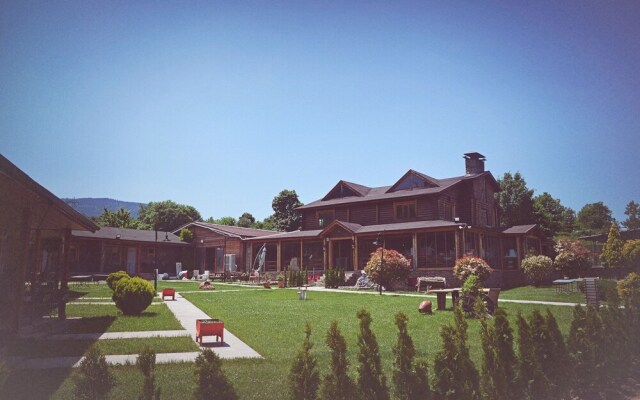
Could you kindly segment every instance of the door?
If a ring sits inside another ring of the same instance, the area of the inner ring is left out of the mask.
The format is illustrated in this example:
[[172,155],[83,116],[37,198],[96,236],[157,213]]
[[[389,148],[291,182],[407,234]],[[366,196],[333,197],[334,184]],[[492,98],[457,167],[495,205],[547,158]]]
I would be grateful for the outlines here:
[[137,255],[137,248],[135,247],[129,247],[127,250],[127,273],[131,275],[136,273]]

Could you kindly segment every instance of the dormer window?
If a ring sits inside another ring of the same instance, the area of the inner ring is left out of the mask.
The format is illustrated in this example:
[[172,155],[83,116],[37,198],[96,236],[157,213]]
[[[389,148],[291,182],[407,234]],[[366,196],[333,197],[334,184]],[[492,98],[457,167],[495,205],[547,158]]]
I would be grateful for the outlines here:
[[415,219],[416,215],[416,200],[408,202],[395,203],[394,207],[396,220],[410,220]]

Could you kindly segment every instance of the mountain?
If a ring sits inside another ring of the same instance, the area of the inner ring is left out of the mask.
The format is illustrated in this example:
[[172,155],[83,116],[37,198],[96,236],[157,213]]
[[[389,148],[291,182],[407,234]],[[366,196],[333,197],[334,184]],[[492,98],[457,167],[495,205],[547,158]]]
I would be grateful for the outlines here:
[[140,205],[147,203],[130,202],[111,199],[109,198],[63,198],[62,200],[64,201],[76,210],[88,217],[92,217],[101,215],[105,207],[111,211],[115,211],[120,208],[123,208],[130,211],[132,217],[137,218]]

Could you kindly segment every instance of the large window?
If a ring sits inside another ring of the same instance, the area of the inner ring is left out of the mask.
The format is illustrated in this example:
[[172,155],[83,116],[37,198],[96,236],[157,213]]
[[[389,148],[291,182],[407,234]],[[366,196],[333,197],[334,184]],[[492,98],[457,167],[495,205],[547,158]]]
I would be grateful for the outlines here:
[[455,232],[433,232],[431,233],[424,233],[418,234],[418,268],[441,268],[452,267],[455,262]]
[[493,268],[501,268],[499,253],[500,249],[500,241],[498,237],[484,235],[482,239],[482,252],[481,257]]
[[303,259],[302,266],[307,269],[310,274],[313,271],[322,271],[324,264],[323,255],[323,245],[322,241],[316,241],[312,242],[305,242],[303,245]]
[[416,218],[416,204],[415,200],[410,202],[396,203],[394,207],[396,220],[408,220]]

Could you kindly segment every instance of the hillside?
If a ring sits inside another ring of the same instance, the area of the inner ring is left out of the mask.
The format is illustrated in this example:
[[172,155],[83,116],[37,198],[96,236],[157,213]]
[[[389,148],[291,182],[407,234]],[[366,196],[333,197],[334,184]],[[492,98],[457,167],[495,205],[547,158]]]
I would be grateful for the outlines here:
[[61,199],[81,213],[89,217],[99,216],[105,207],[111,211],[115,211],[121,207],[130,211],[132,217],[137,218],[140,205],[145,203],[130,202],[111,199],[109,198],[66,198]]

